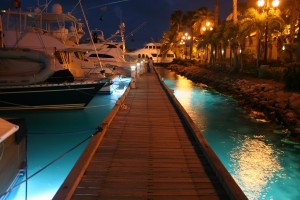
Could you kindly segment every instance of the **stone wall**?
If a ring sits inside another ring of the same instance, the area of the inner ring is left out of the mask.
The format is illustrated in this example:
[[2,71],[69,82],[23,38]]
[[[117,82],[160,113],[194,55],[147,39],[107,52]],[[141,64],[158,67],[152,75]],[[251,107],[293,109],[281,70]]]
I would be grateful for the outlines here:
[[238,101],[240,105],[263,112],[269,119],[276,123],[284,125],[291,132],[290,136],[295,140],[300,141],[300,93],[296,92],[286,91],[284,87],[284,83],[282,83],[270,80],[249,77],[239,74],[229,75],[231,74],[214,71],[197,66],[183,66],[175,64],[171,64],[167,67],[177,73],[186,77],[194,82],[203,83],[222,93],[233,96]]

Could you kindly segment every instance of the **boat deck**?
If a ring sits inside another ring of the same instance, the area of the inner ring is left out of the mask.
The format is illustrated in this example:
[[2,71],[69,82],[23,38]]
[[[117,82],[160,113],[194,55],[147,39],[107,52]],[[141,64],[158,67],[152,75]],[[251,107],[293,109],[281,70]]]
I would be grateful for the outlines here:
[[218,199],[247,199],[241,190],[212,151],[209,146],[198,131],[194,132],[195,127],[182,110],[168,89],[165,89],[154,72],[142,75],[136,82],[136,88],[128,90],[120,100],[102,125],[101,131],[93,137],[87,148],[55,196],[55,200],[70,199],[106,199],[129,199],[174,199],[203,199],[207,200]]

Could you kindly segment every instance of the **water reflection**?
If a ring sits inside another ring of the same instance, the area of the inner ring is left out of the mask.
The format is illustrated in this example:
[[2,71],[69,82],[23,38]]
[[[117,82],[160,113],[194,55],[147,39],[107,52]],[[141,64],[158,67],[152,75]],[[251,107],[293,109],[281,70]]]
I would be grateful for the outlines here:
[[192,97],[192,82],[183,77],[178,77],[175,87],[176,89],[177,87],[176,94],[174,95],[178,95],[182,97],[181,102],[181,104],[187,106],[187,109],[190,109],[191,105]]
[[245,137],[245,138],[240,145],[233,148],[231,152],[229,152],[231,159],[232,164],[231,168],[234,172],[233,171],[233,176],[238,183],[244,190],[248,195],[248,199],[258,199],[262,198],[263,191],[267,189],[268,184],[272,181],[277,180],[276,176],[283,168],[278,161],[278,154],[274,151],[272,146],[267,144],[262,140],[266,139],[262,136],[257,136],[253,138]]
[[[275,126],[269,123],[261,113],[257,112],[253,112],[248,115],[242,109],[238,107],[235,101],[229,97],[202,87],[170,71],[161,69],[160,71],[165,83],[173,90],[176,97],[186,110],[195,123],[199,128],[214,151],[245,193],[249,199],[262,200],[296,200],[300,199],[300,191],[297,189],[300,184],[300,150],[289,145],[284,145],[280,143],[280,139],[285,136],[278,134],[274,134]],[[177,84],[178,79],[181,83]]]

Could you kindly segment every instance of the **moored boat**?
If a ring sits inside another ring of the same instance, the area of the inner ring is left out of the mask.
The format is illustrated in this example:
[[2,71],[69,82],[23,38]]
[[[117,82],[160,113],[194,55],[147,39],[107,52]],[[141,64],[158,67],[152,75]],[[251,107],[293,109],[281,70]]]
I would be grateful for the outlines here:
[[66,82],[62,83],[47,83],[26,85],[12,86],[4,86],[0,87],[0,110],[8,110],[39,109],[83,109],[93,98],[102,87],[107,83],[103,81],[75,81],[70,83]]
[[[103,86],[107,85],[110,81],[104,76],[102,76],[101,69],[90,62],[77,58],[73,50],[67,50],[74,48],[84,33],[80,23],[76,18],[69,14],[65,14],[61,12],[45,13],[38,9],[33,12],[18,12],[9,10],[4,12],[2,17],[4,38],[3,36],[4,47],[0,51],[0,110],[37,109],[80,109],[86,106]],[[95,75],[96,71],[98,76],[92,77],[87,75],[92,69]],[[65,28],[67,24],[70,25],[70,30]],[[20,22],[24,26],[19,26]],[[58,24],[60,28],[55,28]]]
[[25,121],[22,119],[6,119],[0,118],[0,181],[0,199],[5,199],[7,192],[11,186],[13,186],[15,180],[17,180],[24,172],[25,165],[26,159],[26,139],[25,137],[27,129],[26,128]]
[[[86,78],[90,75],[98,74],[100,78],[114,73],[113,67],[105,67],[106,63],[102,63],[102,60],[91,60],[82,56],[79,52],[85,52],[86,49],[79,50],[83,47],[79,46],[79,41],[84,34],[82,22],[69,13],[63,13],[61,4],[54,4],[52,7],[52,12],[43,12],[43,10],[37,8],[33,11],[14,11],[8,10],[3,13],[3,32],[5,36],[3,39],[5,48],[19,48],[36,50],[44,52],[57,58],[57,62],[65,69],[69,69],[75,78],[80,77],[84,77]],[[21,22],[22,26],[18,26]],[[92,49],[91,45],[88,49]]]
[[0,48],[0,87],[5,85],[9,86],[14,85],[25,85],[39,83],[49,78],[57,71],[64,70],[58,62],[56,62],[54,58],[40,51],[28,49],[14,48]]
[[126,56],[130,56],[137,59],[144,59],[152,57],[154,63],[168,63],[172,62],[175,57],[175,53],[169,50],[168,52],[164,53],[161,51],[162,45],[159,43],[152,42],[150,43],[145,44],[144,48],[138,49],[134,51],[126,53]]
[[105,79],[96,80],[86,79],[75,79],[71,72],[57,64],[59,64],[55,57],[40,51],[16,48],[9,49],[0,49],[0,103],[0,110],[40,109],[81,109],[85,107],[103,86],[107,84],[107,80]]

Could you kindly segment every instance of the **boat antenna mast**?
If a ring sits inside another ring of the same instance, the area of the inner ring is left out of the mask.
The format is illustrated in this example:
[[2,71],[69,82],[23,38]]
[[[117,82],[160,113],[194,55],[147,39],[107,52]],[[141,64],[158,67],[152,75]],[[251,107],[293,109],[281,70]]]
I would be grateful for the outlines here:
[[119,25],[121,38],[122,44],[122,49],[124,53],[125,51],[125,39],[124,35],[125,27],[125,23],[121,22],[120,27]]
[[84,13],[83,7],[81,1],[83,0],[78,0],[78,4],[79,4],[84,18],[86,25],[89,35],[90,39],[95,51],[96,51],[97,58],[102,72],[103,70],[103,69],[101,61],[98,55],[97,49],[94,42],[91,32],[90,28],[89,27],[88,22],[86,18],[85,11]]
[[127,35],[125,36],[124,40],[129,39],[127,38],[133,37],[133,35],[145,26],[147,22],[145,21],[141,24]]

